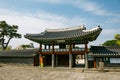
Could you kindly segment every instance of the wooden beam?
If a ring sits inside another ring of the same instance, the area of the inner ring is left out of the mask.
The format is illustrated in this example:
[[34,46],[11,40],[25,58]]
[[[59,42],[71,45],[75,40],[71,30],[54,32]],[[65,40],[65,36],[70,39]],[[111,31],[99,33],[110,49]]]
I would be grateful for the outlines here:
[[89,43],[85,43],[85,53],[88,53],[88,47],[87,44]]
[[69,49],[69,54],[72,54],[72,47],[70,42]]
[[54,41],[52,44],[52,52],[54,55]]
[[40,54],[42,54],[42,44],[40,42]]
[[[62,51],[60,52],[54,52],[54,54],[62,54],[60,55],[65,54],[69,54],[71,52],[67,51]],[[72,54],[77,54],[84,55],[84,51],[72,51]],[[42,54],[53,54],[53,52],[42,52]]]

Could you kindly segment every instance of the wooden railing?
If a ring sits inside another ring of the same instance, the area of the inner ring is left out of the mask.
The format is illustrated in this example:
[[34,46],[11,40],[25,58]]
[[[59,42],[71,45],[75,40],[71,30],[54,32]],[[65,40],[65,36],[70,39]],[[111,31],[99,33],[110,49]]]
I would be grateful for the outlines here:
[[[70,50],[67,48],[65,49],[54,49],[55,52],[64,52],[65,50],[65,52]],[[72,51],[84,51],[86,49],[82,48],[73,48]],[[52,49],[42,49],[42,52],[52,52]]]
[[[72,50],[72,54],[84,54],[85,52],[85,48],[73,48]],[[69,54],[69,49],[67,48],[65,49],[54,49],[54,53],[57,54]],[[52,54],[52,49],[42,49],[42,54]]]

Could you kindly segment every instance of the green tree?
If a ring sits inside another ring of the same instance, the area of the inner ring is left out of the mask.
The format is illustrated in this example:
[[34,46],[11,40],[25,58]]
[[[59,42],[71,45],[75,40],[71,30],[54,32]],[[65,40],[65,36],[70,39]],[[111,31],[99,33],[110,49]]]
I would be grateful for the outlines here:
[[120,45],[120,41],[119,39],[116,43],[119,47]]
[[33,43],[29,43],[31,44],[23,44],[19,46],[24,49],[29,48],[34,48],[34,47]]
[[112,40],[109,40],[103,43],[102,45],[105,46],[120,46],[120,34],[115,34],[114,38],[116,39]]
[[101,45],[106,46],[116,46],[117,45],[116,42],[118,40],[109,40],[105,42]]
[[9,25],[5,22],[7,21],[0,21],[0,44],[3,50],[5,50],[8,46],[9,43],[12,38],[21,38],[21,34],[17,33],[18,27],[17,25]]
[[115,37],[116,41],[117,39],[116,43],[119,47],[120,45],[120,34],[116,34]]
[[30,48],[30,45],[28,44],[22,44],[21,46],[23,49]]
[[115,39],[120,40],[120,34],[115,34]]

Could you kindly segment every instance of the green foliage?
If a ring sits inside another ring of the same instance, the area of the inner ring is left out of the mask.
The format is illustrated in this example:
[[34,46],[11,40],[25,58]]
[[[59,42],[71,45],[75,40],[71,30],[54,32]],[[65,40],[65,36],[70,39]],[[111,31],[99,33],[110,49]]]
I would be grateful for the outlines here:
[[120,40],[120,34],[116,34],[115,37],[115,39]]
[[117,40],[116,44],[119,46],[120,46],[120,40]]
[[[13,48],[10,46],[6,46],[8,47],[4,50],[11,50]],[[3,50],[0,46],[0,51],[2,51]]]
[[109,40],[103,43],[102,45],[105,46],[120,46],[120,34],[115,34],[114,38],[115,36],[115,40]]
[[21,34],[17,33],[18,27],[17,25],[9,25],[5,22],[7,21],[0,21],[0,45],[1,45],[3,50],[5,50],[7,47],[9,43],[12,38],[21,38]]
[[32,47],[28,44],[29,45],[25,44],[23,44],[20,46],[24,49]]
[[105,42],[101,45],[106,46],[116,46],[117,45],[116,42],[118,40],[109,40]]

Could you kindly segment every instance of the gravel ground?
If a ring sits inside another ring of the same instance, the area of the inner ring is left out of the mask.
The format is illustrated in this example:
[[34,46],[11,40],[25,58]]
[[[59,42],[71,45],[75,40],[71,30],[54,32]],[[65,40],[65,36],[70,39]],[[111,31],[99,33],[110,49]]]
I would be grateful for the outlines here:
[[5,65],[1,67],[0,68],[0,80],[120,80],[120,72],[104,72],[92,71],[88,71],[84,72],[80,71],[83,69],[75,69],[61,68],[63,69],[59,68],[43,68],[30,66],[24,65]]

